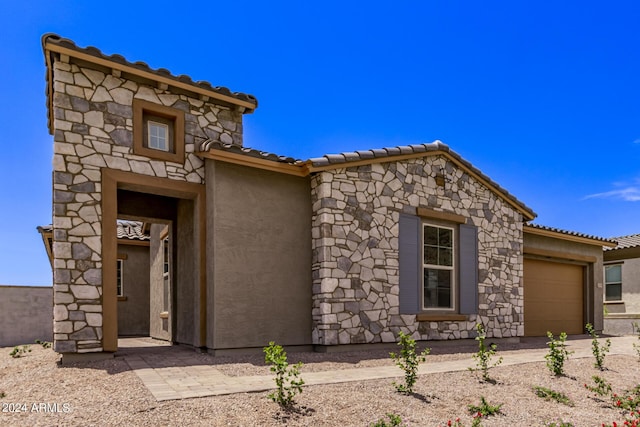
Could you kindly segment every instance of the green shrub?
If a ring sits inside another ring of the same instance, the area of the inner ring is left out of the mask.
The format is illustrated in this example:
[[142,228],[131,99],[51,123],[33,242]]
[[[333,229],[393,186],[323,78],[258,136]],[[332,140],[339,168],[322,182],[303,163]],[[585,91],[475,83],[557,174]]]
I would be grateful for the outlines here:
[[496,354],[497,345],[492,343],[487,347],[485,344],[486,334],[482,324],[476,324],[477,335],[475,339],[478,341],[478,352],[472,356],[476,361],[476,368],[469,368],[470,371],[482,371],[482,380],[486,382],[490,382],[489,371],[490,368],[495,367],[503,362],[502,356],[492,363],[491,360]]
[[51,348],[52,344],[51,342],[43,341],[37,339],[36,338],[35,343],[41,345],[43,348],[48,349],[46,348]]
[[564,332],[560,333],[558,339],[555,339],[552,333],[548,330],[547,335],[550,340],[547,344],[549,348],[549,353],[545,357],[547,367],[557,376],[564,375],[564,364],[569,355],[573,353],[566,349],[566,343],[567,334]]
[[294,365],[289,366],[286,353],[280,345],[276,345],[272,340],[268,346],[263,349],[265,356],[265,363],[271,365],[270,370],[276,374],[275,381],[277,389],[275,392],[269,394],[268,397],[283,407],[289,407],[294,404],[294,399],[297,394],[302,392],[302,386],[305,382],[299,377],[300,373],[299,370],[302,365],[301,361]]
[[481,396],[481,400],[480,405],[476,406],[477,405],[468,405],[468,409],[470,414],[475,415],[481,415],[482,417],[486,417],[495,415],[502,414],[501,410],[502,404],[495,405],[489,404],[483,396]]
[[601,370],[605,370],[603,365],[605,356],[610,350],[611,340],[607,338],[604,345],[599,343],[598,338],[599,338],[594,329],[591,323],[586,323],[585,327],[587,331],[592,338],[592,352],[596,360],[595,364],[594,366]]
[[18,346],[15,346],[11,352],[9,353],[12,358],[19,358],[23,356],[27,353],[32,351],[28,345],[23,345],[22,347]]
[[608,396],[612,393],[612,389],[611,384],[601,377],[597,376],[592,376],[592,379],[595,385],[593,386],[587,385],[585,382],[584,387],[595,395],[602,396]]
[[387,413],[386,415],[389,419],[389,420],[388,424],[387,421],[383,418],[379,419],[376,423],[370,425],[373,427],[391,427],[402,426],[402,421],[401,417],[395,414],[391,413]]
[[546,426],[544,427],[574,427],[574,423],[573,425],[571,422],[567,422],[560,420],[556,422],[552,422],[544,425]]
[[574,406],[574,403],[564,394],[560,392],[555,391],[551,389],[539,386],[534,386],[534,391],[537,396],[543,398],[548,401],[553,400],[559,403],[564,404],[568,406]]
[[429,348],[424,349],[421,353],[417,354],[416,351],[416,341],[401,331],[399,335],[400,340],[397,344],[402,347],[399,354],[392,352],[390,356],[395,362],[395,364],[403,370],[405,374],[404,378],[405,380],[404,384],[398,384],[394,381],[393,384],[398,392],[409,394],[413,393],[413,387],[417,380],[417,371],[420,362],[426,362],[426,357],[425,356],[429,354],[430,350]]

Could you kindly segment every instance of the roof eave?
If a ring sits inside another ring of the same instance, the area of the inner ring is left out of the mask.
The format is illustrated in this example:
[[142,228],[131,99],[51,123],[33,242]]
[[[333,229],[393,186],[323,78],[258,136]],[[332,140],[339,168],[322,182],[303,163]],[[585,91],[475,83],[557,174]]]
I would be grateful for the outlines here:
[[178,77],[170,75],[165,76],[149,70],[140,69],[131,63],[121,63],[100,55],[88,53],[87,49],[66,47],[51,41],[52,34],[47,34],[42,37],[42,44],[46,62],[47,96],[47,103],[49,119],[49,132],[53,135],[53,110],[52,106],[53,98],[53,63],[52,54],[65,55],[70,58],[75,58],[107,68],[132,75],[164,85],[174,87],[194,93],[204,100],[211,99],[233,106],[244,114],[251,114],[257,107],[257,102],[251,102],[218,92],[199,85],[181,81]]
[[583,236],[579,236],[572,234],[551,230],[538,228],[529,224],[524,224],[523,230],[525,233],[564,240],[579,243],[603,247],[613,247],[617,246],[617,243],[604,239],[600,239]]

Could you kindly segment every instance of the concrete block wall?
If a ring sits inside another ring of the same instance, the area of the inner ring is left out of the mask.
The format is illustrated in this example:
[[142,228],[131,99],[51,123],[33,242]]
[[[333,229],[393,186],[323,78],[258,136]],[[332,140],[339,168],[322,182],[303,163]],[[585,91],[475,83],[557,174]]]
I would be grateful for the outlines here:
[[36,340],[51,341],[53,337],[53,287],[11,286],[0,285],[0,347],[7,347],[24,344],[32,344]]

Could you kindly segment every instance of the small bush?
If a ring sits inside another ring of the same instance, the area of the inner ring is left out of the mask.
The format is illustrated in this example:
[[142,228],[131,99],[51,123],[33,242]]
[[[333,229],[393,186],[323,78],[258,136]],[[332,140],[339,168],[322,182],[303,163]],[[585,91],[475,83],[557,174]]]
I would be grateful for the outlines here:
[[267,396],[282,407],[289,407],[294,404],[295,395],[302,392],[302,386],[305,382],[299,377],[300,373],[299,370],[302,365],[301,361],[294,365],[289,366],[286,353],[280,345],[276,345],[272,340],[268,346],[263,349],[265,356],[265,363],[271,365],[270,370],[276,374],[275,381],[277,390]]
[[12,351],[8,354],[13,358],[19,358],[23,356],[27,353],[32,351],[28,345],[23,345],[22,347],[18,346],[14,347]]
[[403,370],[405,374],[405,383],[401,384],[393,383],[397,391],[402,393],[409,394],[413,393],[413,387],[417,380],[417,371],[420,362],[425,362],[430,350],[429,348],[424,349],[420,354],[416,353],[416,341],[409,336],[400,331],[399,336],[400,340],[398,343],[402,348],[399,354],[391,352],[390,357],[395,360],[395,364]]
[[51,348],[52,344],[51,342],[43,341],[36,339],[35,342],[35,344],[39,344],[40,345],[44,348],[47,349],[47,348]]
[[476,324],[477,336],[475,339],[478,341],[478,352],[472,356],[476,361],[476,368],[469,368],[470,371],[482,371],[482,380],[486,382],[490,382],[489,371],[490,368],[495,367],[502,363],[503,358],[501,357],[492,363],[491,360],[496,354],[497,345],[492,343],[487,347],[485,344],[486,334],[482,324]]
[[0,398],[2,398],[6,397],[6,393],[4,392],[0,392]]
[[375,423],[370,426],[374,427],[391,427],[402,426],[402,421],[401,417],[396,414],[391,413],[387,413],[386,416],[387,416],[389,420],[388,424],[384,417],[380,419]]
[[551,372],[558,376],[564,375],[564,364],[569,355],[573,353],[566,349],[566,341],[567,335],[564,331],[559,335],[558,339],[555,339],[552,333],[548,330],[547,335],[550,340],[547,344],[549,348],[549,353],[545,357],[547,366]]
[[606,353],[610,352],[611,340],[607,338],[603,346],[598,340],[598,335],[596,334],[592,324],[588,323],[585,326],[587,331],[592,338],[592,352],[596,360],[595,364],[594,366],[602,371],[604,368],[603,364]]
[[604,396],[608,396],[612,393],[612,389],[611,384],[601,377],[597,376],[592,376],[592,379],[595,385],[593,386],[587,385],[585,382],[584,387],[595,395],[602,397]]
[[552,422],[544,425],[546,426],[544,427],[574,427],[574,423],[573,425],[571,422],[567,422],[560,420],[556,422]]
[[564,394],[560,392],[555,391],[551,389],[539,386],[535,386],[534,391],[537,396],[543,398],[548,401],[553,400],[559,403],[564,404],[568,406],[574,406],[574,403]]
[[489,404],[483,396],[481,396],[481,400],[480,405],[476,406],[477,405],[468,405],[468,409],[470,414],[481,415],[479,416],[485,417],[502,414],[501,410],[502,404],[495,405]]

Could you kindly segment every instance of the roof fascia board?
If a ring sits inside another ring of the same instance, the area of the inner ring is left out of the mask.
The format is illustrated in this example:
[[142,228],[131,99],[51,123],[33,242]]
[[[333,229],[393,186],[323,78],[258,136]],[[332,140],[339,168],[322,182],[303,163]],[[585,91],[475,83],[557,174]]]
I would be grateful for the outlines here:
[[[45,47],[46,51],[59,53],[117,70],[142,77],[147,79],[179,88],[225,102],[236,106],[243,107],[250,111],[255,110],[256,106],[255,104],[199,87],[195,86],[169,78],[150,72],[145,71],[126,65],[121,64],[102,58],[97,57],[83,52],[79,52],[73,49],[46,42]],[[49,57],[47,59],[48,66],[51,66]]]
[[316,167],[311,165],[309,161],[305,162],[310,173],[330,170],[342,168],[354,167],[378,163],[394,162],[399,161],[438,155],[444,156],[475,179],[480,182],[496,194],[500,195],[500,197],[524,216],[525,220],[530,220],[534,219],[536,215],[530,212],[509,198],[503,195],[503,192],[498,189],[492,184],[481,176],[469,168],[448,152],[439,150],[401,155],[376,158],[351,162],[337,163],[329,165]]
[[523,230],[525,233],[547,237],[563,240],[579,243],[593,245],[597,246],[616,247],[617,245],[616,243],[585,237],[572,235],[554,231],[541,229],[530,226],[525,224]]
[[308,173],[305,168],[301,165],[300,166],[276,162],[275,161],[262,159],[236,153],[232,153],[220,150],[213,150],[195,153],[201,157],[254,168],[260,169],[302,177],[308,176]]

